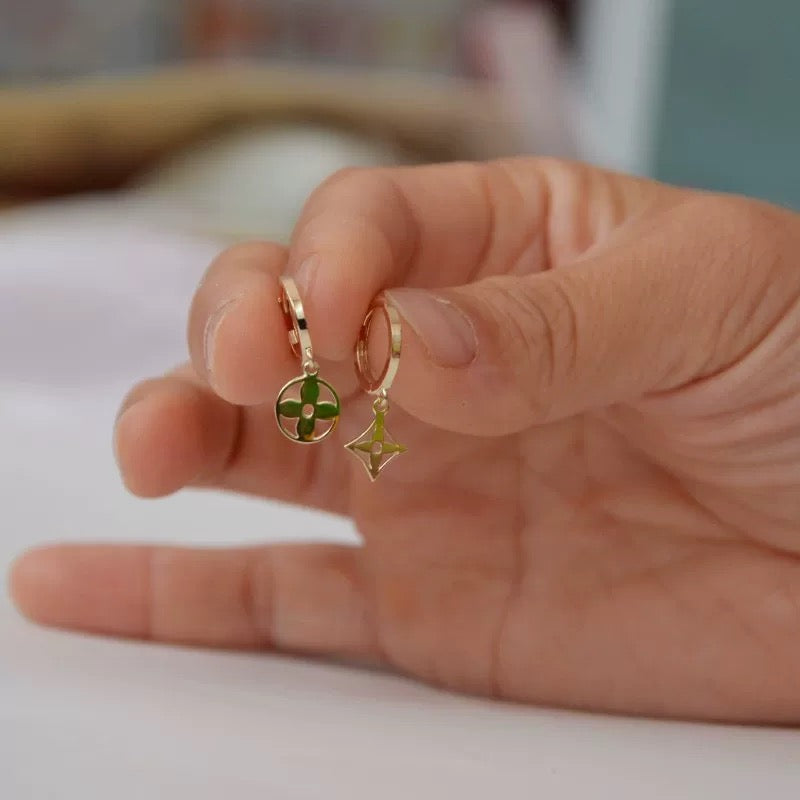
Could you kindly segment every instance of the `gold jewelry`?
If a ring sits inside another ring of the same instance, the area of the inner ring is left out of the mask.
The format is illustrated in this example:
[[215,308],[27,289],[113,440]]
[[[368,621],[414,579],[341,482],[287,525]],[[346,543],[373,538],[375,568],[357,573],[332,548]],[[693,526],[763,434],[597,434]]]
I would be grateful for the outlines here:
[[[291,380],[280,390],[275,403],[275,415],[278,426],[282,434],[292,441],[307,444],[320,442],[332,432],[338,423],[340,412],[340,401],[336,392],[330,384],[318,376],[319,366],[314,359],[310,334],[301,299],[293,279],[285,276],[280,278],[281,293],[278,299],[287,329],[290,346],[294,354],[300,358],[304,374]],[[320,430],[317,425],[321,420],[324,424]],[[320,399],[325,393],[329,397]]]
[[[355,365],[361,386],[368,394],[377,395],[372,407],[375,417],[371,425],[357,438],[345,445],[363,464],[371,480],[375,481],[380,473],[392,459],[406,451],[404,446],[396,442],[385,427],[385,417],[389,410],[388,393],[398,369],[401,352],[402,338],[401,318],[396,308],[382,295],[373,302],[362,324],[355,350]],[[375,378],[370,368],[368,352],[369,334],[376,311],[382,312],[388,327],[390,342],[387,360],[379,377]]]

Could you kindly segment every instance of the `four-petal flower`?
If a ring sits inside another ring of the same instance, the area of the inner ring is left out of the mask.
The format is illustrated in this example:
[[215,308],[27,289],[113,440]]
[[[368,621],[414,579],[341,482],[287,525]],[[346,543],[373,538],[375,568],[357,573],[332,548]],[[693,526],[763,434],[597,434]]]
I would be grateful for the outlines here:
[[307,375],[302,383],[300,393],[300,400],[292,399],[282,400],[278,405],[278,413],[281,417],[297,419],[296,428],[297,437],[301,442],[314,442],[315,425],[317,420],[335,421],[341,413],[337,397],[334,402],[320,400],[320,382],[316,375]]

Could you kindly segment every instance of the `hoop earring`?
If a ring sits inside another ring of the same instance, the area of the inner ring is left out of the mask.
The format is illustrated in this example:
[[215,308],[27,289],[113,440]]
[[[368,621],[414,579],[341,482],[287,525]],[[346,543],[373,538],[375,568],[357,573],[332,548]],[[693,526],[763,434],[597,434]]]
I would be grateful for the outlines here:
[[275,404],[275,414],[278,427],[282,434],[292,441],[304,444],[318,443],[328,436],[336,427],[340,414],[340,401],[337,393],[329,383],[318,376],[319,366],[314,359],[311,339],[301,299],[294,280],[285,276],[280,278],[281,292],[278,299],[287,329],[289,342],[292,351],[301,361],[303,374],[287,382],[279,392]]
[[[399,367],[402,342],[402,325],[398,310],[381,295],[370,308],[363,322],[355,348],[355,366],[361,387],[367,393],[376,396],[373,406],[374,420],[360,436],[345,445],[363,465],[371,480],[375,481],[391,460],[406,451],[405,447],[394,440],[385,426],[385,417],[389,410],[388,392]],[[372,324],[376,311],[383,314],[388,327],[390,340],[387,360],[380,375],[375,378],[369,365],[368,344]]]

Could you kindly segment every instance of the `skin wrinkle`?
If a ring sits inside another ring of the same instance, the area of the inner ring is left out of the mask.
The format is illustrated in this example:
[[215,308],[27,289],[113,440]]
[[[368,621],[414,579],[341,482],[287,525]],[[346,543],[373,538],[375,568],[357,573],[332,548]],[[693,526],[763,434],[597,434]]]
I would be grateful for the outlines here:
[[[555,335],[551,321],[543,306],[534,300],[535,290],[520,292],[508,291],[504,283],[499,289],[499,296],[494,299],[494,306],[497,310],[498,318],[503,320],[500,327],[511,334],[506,338],[517,342],[517,348],[509,348],[503,353],[510,374],[514,376],[513,383],[529,412],[525,424],[533,422],[543,423],[551,417],[554,400],[552,396],[557,359]],[[523,377],[530,374],[537,375],[537,388],[539,396],[526,392],[523,388],[526,382]],[[523,320],[534,318],[540,322],[537,332],[539,336],[531,337],[531,330],[522,327]],[[508,313],[508,306],[517,308],[517,313]],[[520,359],[521,348],[526,356]]]
[[[707,520],[708,524],[703,530],[714,529],[724,529],[727,523],[723,520],[696,497],[680,473],[666,465],[662,464],[659,468],[660,477],[669,481],[669,488],[678,494],[683,502],[691,506],[692,512]],[[626,435],[624,429],[614,424],[614,419],[604,415],[600,417],[594,416],[593,418],[602,424],[609,425],[617,435],[623,437],[626,444],[642,456],[646,458],[650,455],[647,449],[642,447],[633,439]],[[712,539],[704,535],[704,541],[719,541],[716,537]],[[584,421],[585,425],[588,419]]]
[[485,231],[480,245],[477,250],[475,259],[467,274],[467,283],[472,283],[487,264],[487,259],[495,244],[497,220],[495,210],[494,189],[487,170],[477,170],[477,181],[483,197],[486,215]]
[[[730,362],[734,362],[740,358],[733,352],[729,358],[724,358],[721,367],[718,362],[723,353],[730,349],[732,337],[725,334],[732,321],[737,337],[741,338],[742,327],[747,325],[750,319],[752,307],[746,311],[742,306],[749,296],[752,277],[743,274],[735,268],[740,261],[741,249],[735,250],[722,251],[716,258],[712,258],[712,268],[735,278],[726,287],[720,314],[712,316],[713,330],[709,337],[709,347],[705,349],[708,355],[698,366],[698,375],[719,374],[726,369]],[[754,264],[749,247],[747,247],[747,262]],[[762,288],[767,287],[764,281]],[[745,273],[755,271],[751,269]]]
[[146,585],[144,594],[146,611],[145,616],[145,630],[142,638],[152,641],[157,639],[156,618],[158,604],[157,595],[157,575],[158,566],[157,561],[159,552],[157,548],[153,547],[149,549],[147,566],[145,571],[146,575]]
[[240,600],[244,617],[249,623],[256,646],[265,646],[259,623],[259,618],[256,600],[256,583],[255,576],[257,560],[257,556],[251,552],[245,563],[244,568],[241,573]]
[[[547,223],[546,227],[548,262],[552,268],[559,268],[577,260],[597,241],[589,217],[589,204],[585,203],[584,199],[588,193],[586,187],[589,177],[585,168],[580,165],[574,170],[565,170],[563,165],[555,161],[545,164],[542,171],[547,185],[545,210]],[[555,231],[556,221],[564,225],[564,231]]]
[[[696,512],[708,518],[714,528],[724,529],[726,525],[730,525],[729,521],[723,519],[705,504],[703,504],[691,485],[681,473],[674,468],[662,462],[661,469],[665,475],[669,477],[672,482],[674,490],[679,491],[683,501],[690,501],[693,508]],[[625,436],[628,445],[646,457],[650,454],[647,449],[642,447],[634,440],[629,437]],[[739,538],[745,540],[749,538],[745,529],[738,529]],[[615,427],[616,430],[624,436],[625,434]]]
[[[619,227],[626,218],[626,203],[619,185],[611,180],[610,176],[605,175],[602,183],[603,191],[607,204],[597,204],[601,207],[606,207],[608,212],[608,221],[605,227],[607,231]],[[594,236],[595,240],[600,239],[600,236]]]
[[[743,285],[738,287],[737,304],[745,306],[741,309],[739,316],[735,323],[733,332],[720,330],[720,339],[727,342],[735,340],[737,334],[741,333],[741,327],[749,328],[752,324],[752,319],[757,316],[759,308],[763,308],[769,295],[774,291],[775,280],[780,266],[775,256],[770,260],[770,268],[760,281],[749,292],[747,287]],[[750,261],[754,265],[762,265],[767,259],[756,256]],[[752,269],[748,271],[759,275],[760,270]],[[731,318],[728,314],[726,320]],[[748,280],[753,281],[752,276]]]
[[522,539],[528,524],[526,511],[524,506],[522,489],[523,475],[522,464],[523,456],[517,448],[516,469],[517,501],[512,528],[512,548],[514,565],[506,599],[500,612],[496,631],[490,649],[489,686],[489,695],[500,700],[504,695],[502,662],[504,653],[508,650],[506,643],[512,614],[522,595],[523,582],[526,574]]
[[260,566],[267,574],[266,578],[262,578],[261,585],[269,588],[264,594],[264,598],[266,606],[266,612],[263,616],[265,621],[262,633],[270,649],[275,649],[277,643],[278,617],[280,613],[279,600],[279,589],[275,564],[275,552],[267,548],[262,552]]
[[[764,306],[766,296],[772,292],[774,286],[784,282],[775,280],[775,272],[781,266],[778,254],[773,251],[770,258],[760,257],[754,251],[758,238],[751,232],[747,242],[747,258],[750,268],[745,270],[737,270],[737,265],[741,263],[741,248],[732,248],[726,252],[718,269],[726,273],[740,271],[742,281],[747,280],[747,289],[744,293],[744,300],[750,300],[746,308],[736,308],[742,304],[742,298],[730,298],[728,315],[735,311],[738,318],[735,330],[738,339],[750,340],[749,346],[725,359],[721,365],[715,365],[713,373],[708,373],[708,366],[704,372],[709,377],[720,375],[758,350],[762,343],[767,340],[783,319],[790,315],[794,305],[800,301],[800,280],[792,293],[781,292],[780,296],[786,297],[783,308],[773,320],[773,324],[764,328],[763,333],[759,336],[742,337],[742,327],[746,328],[751,327],[751,321],[757,309]],[[743,219],[742,228],[752,228],[750,212],[743,209],[738,201],[733,201],[737,216]],[[730,349],[730,336],[723,337],[719,332],[718,338],[723,339]],[[763,244],[764,250],[772,250],[773,246],[771,242]],[[761,280],[753,287],[755,279],[752,275],[761,276]],[[766,261],[771,265],[763,276]],[[729,204],[731,200],[714,201]]]
[[[550,269],[548,245],[548,226],[541,223],[542,218],[547,219],[548,215],[546,210],[550,201],[549,193],[546,181],[537,181],[537,193],[545,208],[544,217],[538,214],[532,214],[528,227],[524,229],[520,238],[520,244],[507,260],[505,266],[505,273],[510,274],[526,275]],[[514,188],[519,207],[523,208],[526,204],[526,199],[518,183],[505,166],[501,166],[507,176],[509,182]],[[526,257],[535,247],[537,251],[529,265],[525,265]]]
[[[664,463],[676,468],[675,459],[679,460],[684,473],[690,465],[696,473],[702,466],[713,468],[719,478],[731,477],[731,471],[735,474],[744,473],[745,468],[755,466],[781,466],[784,460],[788,464],[797,451],[783,452],[781,445],[800,447],[793,435],[800,432],[800,426],[793,424],[787,426],[779,425],[768,431],[738,426],[742,430],[737,430],[736,424],[740,418],[726,419],[727,414],[710,417],[705,424],[728,427],[724,438],[704,436],[702,431],[694,429],[673,431],[667,440],[664,433],[650,428],[645,444],[656,445],[666,449],[668,457]],[[710,448],[710,453],[698,452],[698,444]],[[747,412],[755,419],[761,409],[755,408]],[[792,486],[795,480],[790,472],[787,478]],[[652,448],[643,448],[641,452],[650,453]],[[781,401],[769,402],[774,408]],[[747,479],[752,484],[754,480],[752,475]]]
[[[554,281],[551,285],[556,295],[560,297],[563,309],[565,309],[569,324],[565,326],[558,324],[554,324],[554,330],[566,330],[566,335],[562,334],[562,343],[566,343],[566,347],[560,349],[569,353],[566,359],[560,357],[557,363],[565,363],[564,371],[568,379],[574,374],[578,361],[577,355],[580,347],[579,336],[579,321],[580,316],[577,312],[573,301],[564,285],[560,282]],[[563,316],[559,314],[559,320]]]
[[359,590],[365,600],[364,606],[368,635],[371,641],[379,664],[391,664],[392,660],[389,656],[383,635],[382,617],[378,600],[378,590],[376,577],[380,571],[373,566],[370,570],[366,569],[367,560],[372,554],[369,547],[362,547],[357,558],[356,578],[358,582]]
[[[540,407],[536,399],[524,388],[524,381],[520,381],[520,372],[527,374],[525,367],[531,362],[530,353],[530,345],[528,333],[521,325],[519,314],[503,314],[502,305],[507,304],[528,310],[521,297],[507,291],[501,286],[496,286],[491,294],[487,296],[487,307],[493,314],[498,331],[508,332],[507,340],[514,342],[516,346],[509,346],[500,350],[496,355],[503,365],[501,374],[510,376],[509,385],[527,413],[526,417],[517,421],[514,429],[519,430],[526,426],[532,418],[537,418]],[[544,371],[548,377],[552,377],[552,360],[553,353],[552,342],[546,322],[539,314],[539,319],[544,323],[545,357],[545,362],[547,367]],[[524,352],[524,366],[520,366],[520,356]]]
[[551,269],[555,266],[555,261],[553,251],[552,228],[553,221],[554,193],[553,185],[548,179],[540,179],[541,186],[540,190],[542,207],[541,218],[545,222],[541,227],[541,247],[543,258],[542,271],[547,271]]
[[[220,481],[224,483],[232,474],[240,471],[246,449],[251,442],[255,433],[251,421],[251,410],[247,407],[237,406],[237,416],[236,433],[232,440],[232,445],[219,477]],[[252,494],[257,491],[255,487],[251,490]]]
[[204,480],[202,484],[207,484],[220,481],[235,468],[241,457],[244,442],[246,441],[245,432],[245,419],[246,413],[244,408],[240,406],[235,406],[235,419],[232,433],[230,439],[230,446],[222,461],[217,473]]
[[[673,473],[683,488],[693,499],[695,503],[713,517],[719,520],[720,526],[726,527],[734,533],[733,538],[743,542],[783,557],[794,557],[800,564],[800,553],[795,552],[772,544],[767,540],[755,536],[748,526],[736,522],[742,517],[738,514],[730,514],[730,519],[722,517],[721,513],[714,511],[709,501],[703,502],[698,489],[688,481],[681,478],[677,473]],[[758,513],[762,513],[760,508]]]
[[403,260],[405,265],[402,271],[407,275],[412,273],[415,265],[419,263],[421,250],[421,227],[407,196],[395,179],[389,177],[388,181],[400,206],[406,222],[407,240],[411,243],[406,245],[406,254]]

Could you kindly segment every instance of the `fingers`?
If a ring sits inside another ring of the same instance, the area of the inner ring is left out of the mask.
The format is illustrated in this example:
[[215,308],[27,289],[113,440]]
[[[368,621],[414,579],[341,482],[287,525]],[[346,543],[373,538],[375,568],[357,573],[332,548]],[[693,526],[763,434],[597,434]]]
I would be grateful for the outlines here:
[[380,658],[360,570],[360,549],[329,545],[278,546],[227,551],[136,546],[68,545],[47,547],[28,552],[17,561],[11,575],[11,592],[21,612],[40,624],[105,634],[212,647],[263,648],[376,661]]
[[189,348],[195,371],[222,397],[235,404],[252,405],[265,402],[296,366],[287,343],[286,330],[277,305],[278,290],[277,277],[285,270],[286,252],[281,246],[266,243],[254,242],[233,247],[221,255],[210,267],[195,296],[190,313],[188,330]]
[[312,195],[294,232],[288,267],[300,287],[321,355],[335,360],[349,358],[365,312],[373,297],[386,287],[403,285],[441,287],[464,284],[485,275],[534,272],[571,258],[632,212],[649,192],[649,184],[631,179],[623,180],[577,164],[527,158],[486,163],[464,163],[381,170],[351,170],[335,175]]
[[241,410],[224,402],[190,376],[188,370],[181,370],[175,374],[142,382],[131,391],[123,403],[115,425],[114,449],[124,482],[131,492],[142,497],[156,497],[168,495],[187,485],[218,477],[233,457],[240,427]]
[[[570,268],[523,276],[489,278],[460,288],[434,291],[402,288],[388,291],[404,320],[404,356],[392,395],[409,413],[435,425],[462,432],[504,434],[576,413],[671,390],[724,369],[756,345],[783,314],[794,293],[769,290],[780,256],[779,222],[774,219],[759,233],[761,211],[751,209],[745,201],[702,197],[672,206],[658,215],[658,225],[632,226],[605,248],[597,248]],[[781,277],[780,286],[800,290],[797,271],[790,282]]]
[[145,497],[157,497],[167,495],[185,486],[212,486],[310,505],[338,513],[345,513],[349,499],[346,483],[349,473],[341,467],[343,449],[336,447],[323,449],[299,447],[285,439],[278,431],[271,408],[233,406],[219,397],[186,366],[167,376],[143,382],[128,395],[119,414],[114,435],[116,456],[125,485],[135,494]]
[[302,295],[316,356],[346,365],[349,374],[356,337],[370,302],[383,288],[399,286],[447,287],[498,274],[529,274],[571,260],[648,201],[653,184],[615,176],[575,164],[526,159],[484,164],[454,164],[407,168],[345,171],[334,176],[312,195],[297,225],[289,253],[276,246],[263,244],[239,245],[218,258],[197,293],[190,318],[189,339],[194,368],[222,397],[235,404],[252,405],[269,401],[297,366],[290,353],[277,303],[277,275],[285,270],[295,276]]

